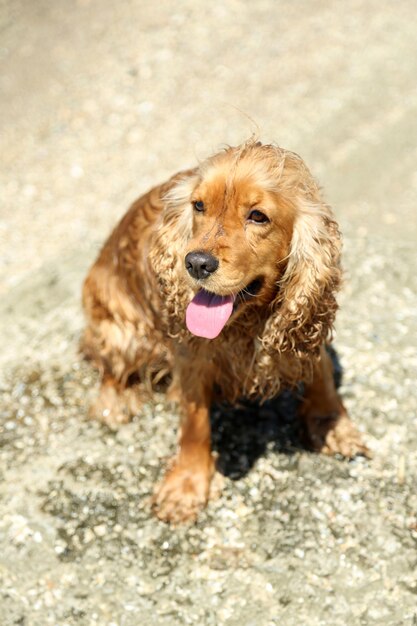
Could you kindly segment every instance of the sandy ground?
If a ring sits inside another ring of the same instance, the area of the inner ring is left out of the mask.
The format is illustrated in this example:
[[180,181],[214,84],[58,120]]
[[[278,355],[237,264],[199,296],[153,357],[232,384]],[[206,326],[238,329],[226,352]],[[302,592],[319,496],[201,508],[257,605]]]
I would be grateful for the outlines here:
[[[4,0],[0,4],[0,115],[1,127],[0,284],[1,367],[0,382],[0,623],[5,626],[86,625],[110,626],[163,625],[288,626],[417,625],[417,365],[416,332],[417,69],[416,6],[413,0],[391,3],[374,0],[274,2],[135,1],[83,0]],[[218,494],[194,527],[171,529],[150,517],[149,496],[166,458],[174,449],[177,418],[160,396],[117,435],[86,419],[86,406],[96,383],[95,373],[79,359],[76,349],[82,323],[79,301],[81,282],[105,235],[133,199],[151,185],[227,143],[236,144],[252,133],[256,121],[262,138],[301,153],[322,184],[344,230],[346,279],[337,326],[336,348],[343,370],[341,393],[373,451],[374,459],[349,462],[315,456],[302,449],[293,419],[295,399],[286,397],[265,407],[213,413],[213,431],[219,458]]]

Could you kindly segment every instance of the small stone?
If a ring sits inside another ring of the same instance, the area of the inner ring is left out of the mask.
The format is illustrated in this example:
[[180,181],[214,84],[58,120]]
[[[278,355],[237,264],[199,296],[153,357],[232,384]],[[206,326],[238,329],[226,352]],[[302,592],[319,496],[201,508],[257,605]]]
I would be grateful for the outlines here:
[[86,543],[84,544],[89,543],[95,539],[95,535],[91,529],[87,528],[84,533],[83,542]]
[[107,528],[105,524],[101,524],[93,527],[94,532],[96,536],[101,537],[103,537],[107,532]]

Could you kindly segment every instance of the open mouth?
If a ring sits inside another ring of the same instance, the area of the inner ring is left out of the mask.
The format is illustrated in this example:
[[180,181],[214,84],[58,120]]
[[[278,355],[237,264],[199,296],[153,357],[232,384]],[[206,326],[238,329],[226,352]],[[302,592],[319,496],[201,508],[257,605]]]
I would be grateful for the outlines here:
[[189,331],[196,336],[212,339],[218,336],[231,316],[237,309],[242,304],[254,298],[259,292],[262,286],[262,278],[257,278],[250,283],[236,294],[224,296],[218,295],[202,289],[196,294],[188,306],[186,313],[186,324]]
[[255,297],[259,292],[262,286],[263,282],[262,278],[257,278],[250,283],[236,295],[234,302],[234,310],[236,310],[240,304],[245,302]]

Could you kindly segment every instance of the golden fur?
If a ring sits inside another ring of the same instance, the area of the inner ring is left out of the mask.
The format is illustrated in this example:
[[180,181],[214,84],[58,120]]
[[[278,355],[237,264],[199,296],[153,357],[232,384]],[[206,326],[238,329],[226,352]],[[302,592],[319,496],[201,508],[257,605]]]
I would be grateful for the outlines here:
[[[84,285],[83,301],[88,321],[83,343],[84,351],[99,366],[104,384],[92,412],[112,427],[127,420],[137,407],[146,382],[154,382],[169,372],[172,376],[171,396],[177,396],[182,412],[180,446],[176,461],[155,495],[155,508],[161,519],[176,521],[193,518],[206,501],[213,468],[210,445],[209,409],[214,389],[230,402],[246,395],[264,400],[277,394],[282,386],[308,382],[304,416],[314,448],[347,454],[365,451],[334,389],[331,371],[323,345],[330,336],[337,306],[335,296],[341,280],[339,231],[330,208],[323,201],[318,187],[300,156],[277,147],[250,141],[236,148],[229,148],[208,159],[195,168],[176,175],[135,202],[105,244]],[[238,294],[239,306],[217,338],[211,340],[193,336],[184,324],[186,308],[196,292],[201,288],[219,295]],[[220,268],[202,280],[188,275],[184,262],[186,254],[200,249],[218,259]],[[246,298],[242,295],[253,280],[260,286],[256,295]],[[267,218],[264,223],[254,223],[249,216],[260,209]],[[343,443],[334,444],[343,421]],[[204,202],[204,212],[193,209],[193,202]],[[320,420],[320,438],[314,425],[321,418],[331,418],[332,422]],[[137,378],[142,385],[131,385]]]

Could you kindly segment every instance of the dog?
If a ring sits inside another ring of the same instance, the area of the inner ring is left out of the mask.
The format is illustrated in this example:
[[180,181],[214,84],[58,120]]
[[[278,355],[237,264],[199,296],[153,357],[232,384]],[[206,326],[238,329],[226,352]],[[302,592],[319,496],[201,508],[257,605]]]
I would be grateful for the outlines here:
[[114,429],[139,411],[147,386],[170,374],[169,397],[179,401],[181,420],[178,452],[153,497],[153,507],[160,520],[176,523],[194,519],[207,502],[215,466],[211,450],[210,407],[214,396],[232,403],[243,397],[265,400],[278,394],[281,389],[303,382],[305,391],[300,415],[311,447],[317,451],[350,457],[369,454],[359,432],[351,422],[335,387],[331,360],[326,349],[331,333],[337,307],[336,295],[341,283],[340,251],[341,237],[330,207],[322,200],[319,188],[301,157],[285,149],[251,140],[237,147],[228,147],[192,169],[178,173],[137,200],[126,213],[105,244],[84,283],[83,302],[87,323],[83,340],[84,354],[95,362],[101,374],[101,389],[90,413]]

